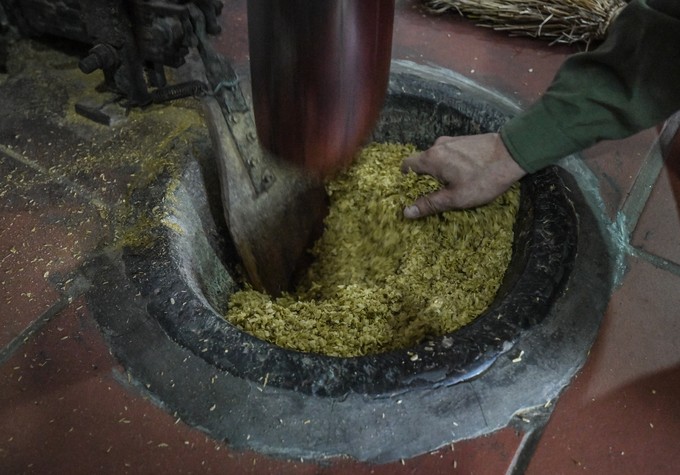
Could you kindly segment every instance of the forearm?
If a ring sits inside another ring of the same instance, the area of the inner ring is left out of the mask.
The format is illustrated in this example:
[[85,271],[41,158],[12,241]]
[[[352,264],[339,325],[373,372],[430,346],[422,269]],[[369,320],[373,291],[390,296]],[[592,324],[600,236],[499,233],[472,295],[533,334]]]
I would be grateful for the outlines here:
[[567,59],[543,97],[526,111],[508,122],[500,131],[504,143],[517,163],[528,172],[532,172],[557,161],[564,156],[584,149],[601,140],[623,138],[661,122],[680,108],[680,0],[633,0],[621,13],[612,25],[606,41],[594,51],[575,55]]

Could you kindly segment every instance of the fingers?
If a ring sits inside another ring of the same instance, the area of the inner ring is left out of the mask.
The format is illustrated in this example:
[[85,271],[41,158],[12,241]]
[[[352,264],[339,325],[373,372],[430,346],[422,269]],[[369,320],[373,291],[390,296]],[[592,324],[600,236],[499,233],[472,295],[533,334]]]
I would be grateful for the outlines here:
[[[401,168],[402,173],[408,173],[410,170],[419,175],[429,175],[441,183],[445,184],[450,181],[450,177],[446,176],[443,168],[445,164],[439,156],[431,149],[416,155],[411,156],[403,160]],[[449,174],[453,173],[454,169],[448,169]]]
[[456,150],[451,146],[456,143],[457,138],[443,136],[437,138],[433,146],[422,152],[411,156],[403,160],[401,168],[402,173],[406,173],[410,170],[420,175],[425,174],[429,175],[443,182],[444,176],[444,169],[452,158],[456,155]]
[[408,173],[410,170],[418,174],[427,174],[428,172],[422,158],[425,152],[412,155],[403,160],[401,167],[401,171],[404,173]]
[[[440,137],[433,147],[421,153],[413,155],[403,160],[401,168],[403,173],[407,173],[411,171],[421,175],[426,174],[431,176],[448,188],[451,184],[449,178],[442,175],[441,151],[439,145],[446,142],[449,137]],[[451,189],[443,188],[439,190],[420,197],[411,205],[407,207],[403,210],[404,217],[408,219],[415,219],[433,215],[454,208],[449,205]],[[450,169],[448,175],[452,174],[456,170]]]
[[411,205],[404,208],[403,213],[404,217],[408,219],[417,219],[451,210],[456,209],[455,205],[450,199],[450,190],[442,189],[437,191],[421,196]]
[[450,210],[470,208],[488,203],[508,189],[516,181],[527,173],[515,162],[497,133],[474,135],[475,136],[440,137],[432,147],[422,153],[406,158],[402,164],[402,171],[407,172],[411,170],[419,174],[428,174],[440,182],[444,188],[419,198],[410,206],[406,207],[403,212],[405,218],[414,219]]

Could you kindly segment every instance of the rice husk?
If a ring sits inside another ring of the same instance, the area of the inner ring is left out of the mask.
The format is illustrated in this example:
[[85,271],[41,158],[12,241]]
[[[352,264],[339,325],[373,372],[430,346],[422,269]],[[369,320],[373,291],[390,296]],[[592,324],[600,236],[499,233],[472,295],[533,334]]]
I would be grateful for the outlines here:
[[427,338],[452,332],[473,320],[492,302],[512,253],[513,227],[519,200],[519,188],[515,187],[488,205],[471,210],[450,212],[414,221],[404,220],[401,210],[418,196],[438,188],[439,184],[431,178],[410,173],[403,175],[400,170],[402,159],[416,152],[414,146],[397,144],[372,144],[365,148],[351,168],[326,186],[331,202],[324,233],[312,250],[315,260],[295,292],[275,298],[248,288],[232,294],[226,319],[242,330],[282,347],[300,351],[346,357],[377,353],[413,346]]

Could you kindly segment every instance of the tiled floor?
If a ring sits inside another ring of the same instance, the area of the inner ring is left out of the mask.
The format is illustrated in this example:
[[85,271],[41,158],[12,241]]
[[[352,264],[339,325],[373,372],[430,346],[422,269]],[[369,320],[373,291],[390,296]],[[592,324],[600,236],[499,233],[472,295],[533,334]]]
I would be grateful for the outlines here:
[[[482,438],[465,441],[412,459],[383,465],[364,464],[348,460],[330,460],[319,463],[277,459],[230,450],[228,443],[213,441],[160,408],[126,376],[125,370],[114,360],[81,295],[76,270],[87,258],[111,243],[114,235],[112,217],[120,206],[134,171],[121,162],[98,163],[96,169],[77,168],[90,147],[120,139],[105,129],[93,127],[97,139],[83,138],[83,147],[66,155],[60,142],[59,116],[40,116],[50,98],[41,97],[39,89],[33,98],[0,96],[0,473],[109,473],[383,474],[505,474],[522,437],[510,428]],[[627,249],[628,270],[612,297],[599,335],[584,369],[560,398],[526,472],[530,474],[594,473],[599,474],[676,474],[680,468],[680,323],[677,318],[680,306],[680,147],[675,143],[658,177],[646,177],[653,185],[647,204],[631,207],[641,212]],[[455,16],[434,17],[423,12],[413,0],[400,0],[396,24],[393,57],[453,69],[526,105],[541,94],[566,55],[577,51],[574,47],[550,46],[533,39],[512,38],[475,26]],[[607,213],[614,221],[631,196],[638,197],[639,176],[648,174],[649,152],[658,134],[654,129],[622,141],[601,144],[583,154],[599,181]],[[247,60],[245,32],[245,0],[228,1],[222,16],[225,27],[220,49],[242,68]],[[9,123],[8,107],[21,107],[26,111],[22,130],[35,130],[35,136],[19,136],[17,123]],[[75,67],[67,61],[59,67]]]

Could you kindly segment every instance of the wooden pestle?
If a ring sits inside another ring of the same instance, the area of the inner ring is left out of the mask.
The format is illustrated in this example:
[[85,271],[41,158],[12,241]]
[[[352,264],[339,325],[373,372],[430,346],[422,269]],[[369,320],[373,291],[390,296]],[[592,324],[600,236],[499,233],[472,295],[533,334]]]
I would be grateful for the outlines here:
[[394,14],[394,0],[248,0],[248,25],[253,103],[257,132],[261,144],[276,156],[293,163],[318,176],[325,177],[348,165],[373,129],[384,101],[389,75]]

